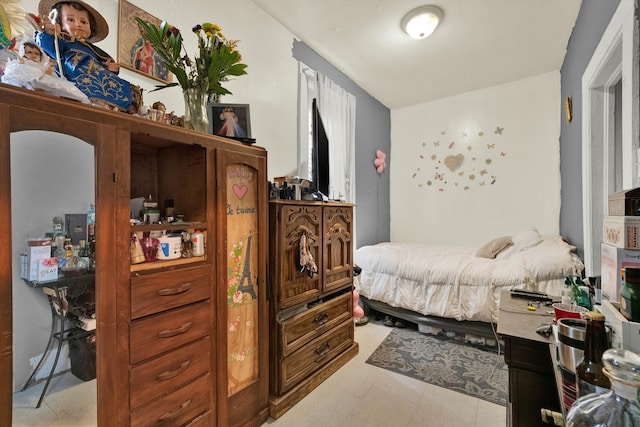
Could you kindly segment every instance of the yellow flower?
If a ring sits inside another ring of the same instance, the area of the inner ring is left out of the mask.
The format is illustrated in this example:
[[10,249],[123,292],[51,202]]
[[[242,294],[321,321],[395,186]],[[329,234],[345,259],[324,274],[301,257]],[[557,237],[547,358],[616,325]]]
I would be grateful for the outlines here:
[[165,21],[158,26],[146,22],[136,17],[136,21],[140,27],[143,35],[149,41],[168,69],[175,75],[178,82],[165,85],[157,88],[161,88],[180,84],[183,89],[194,88],[206,88],[207,93],[216,93],[220,95],[232,94],[229,90],[223,87],[221,83],[228,81],[230,76],[236,76],[245,75],[247,65],[242,63],[242,58],[237,49],[237,40],[227,41],[219,25],[208,22],[194,26],[192,30],[198,38],[197,47],[197,56],[190,58],[187,53],[179,30]]

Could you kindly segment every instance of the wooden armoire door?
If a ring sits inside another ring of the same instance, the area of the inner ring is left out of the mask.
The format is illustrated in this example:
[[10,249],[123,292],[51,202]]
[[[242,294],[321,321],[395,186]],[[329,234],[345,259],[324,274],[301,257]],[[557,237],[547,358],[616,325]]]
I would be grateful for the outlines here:
[[353,242],[353,209],[352,205],[339,206],[330,205],[324,208],[323,213],[324,217],[323,250],[323,260],[322,264],[324,280],[323,289],[324,292],[331,292],[353,282],[353,252],[352,248]]
[[268,246],[268,229],[266,157],[250,156],[219,149],[217,153],[218,219],[218,233],[215,237],[219,251],[217,287],[218,357],[218,426],[250,425],[260,426],[268,417],[268,346],[269,342],[266,277]]

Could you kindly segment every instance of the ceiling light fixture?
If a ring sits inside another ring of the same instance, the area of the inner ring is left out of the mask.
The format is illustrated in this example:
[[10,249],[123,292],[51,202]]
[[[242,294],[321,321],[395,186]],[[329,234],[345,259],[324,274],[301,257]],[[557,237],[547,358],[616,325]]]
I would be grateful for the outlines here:
[[443,18],[443,13],[441,9],[435,6],[428,5],[416,8],[407,13],[401,22],[402,29],[410,36],[415,39],[422,39],[427,37],[432,34]]

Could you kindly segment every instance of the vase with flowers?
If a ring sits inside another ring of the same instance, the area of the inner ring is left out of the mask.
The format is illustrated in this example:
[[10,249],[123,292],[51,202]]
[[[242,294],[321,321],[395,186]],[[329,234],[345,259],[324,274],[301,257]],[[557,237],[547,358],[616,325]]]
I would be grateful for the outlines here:
[[187,53],[180,30],[164,21],[158,27],[137,17],[135,19],[140,28],[142,35],[151,45],[168,70],[175,75],[177,81],[163,85],[158,85],[156,90],[179,85],[182,89],[185,102],[185,127],[202,132],[208,132],[208,120],[207,103],[209,98],[216,98],[232,93],[221,84],[228,81],[230,76],[238,76],[247,74],[246,69],[247,65],[242,63],[242,57],[236,47],[239,41],[227,39],[218,25],[209,23],[198,24],[191,30],[197,35],[197,55],[191,58]]

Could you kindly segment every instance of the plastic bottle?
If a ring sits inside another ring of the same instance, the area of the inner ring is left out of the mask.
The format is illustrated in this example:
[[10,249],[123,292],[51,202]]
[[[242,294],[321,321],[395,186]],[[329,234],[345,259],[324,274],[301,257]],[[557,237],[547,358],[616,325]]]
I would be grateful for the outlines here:
[[204,256],[205,251],[204,248],[204,236],[202,232],[198,228],[191,234],[192,248],[192,256]]
[[604,367],[604,373],[611,381],[611,390],[601,394],[590,394],[582,397],[575,401],[568,413],[566,419],[566,427],[594,427],[598,426],[617,427],[640,427],[640,403],[637,399],[640,395],[640,355],[624,349],[610,349],[605,351],[602,358]]
[[584,346],[584,355],[582,360],[576,367],[576,376],[577,398],[581,397],[591,393],[603,393],[609,390],[611,385],[608,377],[604,374],[603,370],[602,355],[609,348],[605,326],[605,316],[601,313],[589,311],[585,313],[586,327]]

